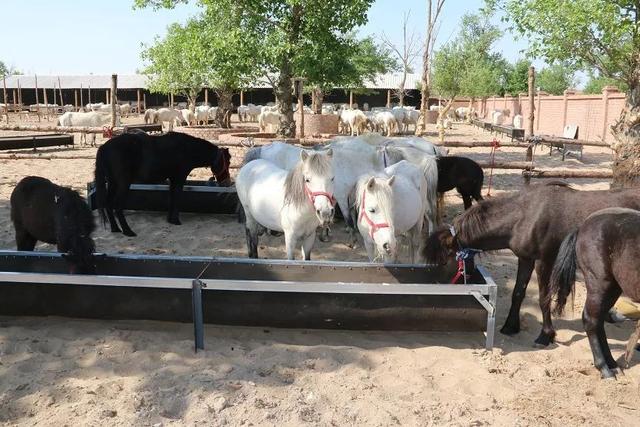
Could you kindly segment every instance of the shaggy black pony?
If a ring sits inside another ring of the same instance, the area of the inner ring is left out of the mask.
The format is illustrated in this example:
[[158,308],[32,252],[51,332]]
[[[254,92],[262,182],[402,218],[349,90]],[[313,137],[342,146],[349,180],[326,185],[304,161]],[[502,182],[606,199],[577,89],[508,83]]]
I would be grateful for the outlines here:
[[219,147],[203,139],[176,132],[171,132],[158,136],[143,135],[136,133],[127,133],[112,138],[99,148],[97,153],[95,174],[96,200],[103,222],[109,221],[112,232],[121,232],[114,216],[114,210],[124,234],[128,236],[135,236],[124,216],[123,211],[131,183],[161,183],[168,179],[170,184],[168,222],[179,226],[179,199],[185,182],[192,169],[199,167],[209,167],[220,185],[226,186],[230,184],[229,166],[231,157],[228,149]]
[[29,176],[21,180],[14,189],[10,198],[11,210],[11,219],[15,227],[16,235],[17,249],[21,251],[33,251],[37,241],[55,244],[69,264],[71,273],[90,274],[95,272],[93,261],[93,254],[95,247],[91,235],[95,228],[94,219],[90,209],[84,200],[77,192],[65,187],[59,186],[44,178],[35,176]]
[[438,193],[443,193],[454,188],[459,192],[463,199],[465,209],[469,209],[472,205],[472,199],[478,201],[483,200],[481,193],[484,176],[482,168],[474,161],[466,157],[450,156],[437,157],[438,171]]

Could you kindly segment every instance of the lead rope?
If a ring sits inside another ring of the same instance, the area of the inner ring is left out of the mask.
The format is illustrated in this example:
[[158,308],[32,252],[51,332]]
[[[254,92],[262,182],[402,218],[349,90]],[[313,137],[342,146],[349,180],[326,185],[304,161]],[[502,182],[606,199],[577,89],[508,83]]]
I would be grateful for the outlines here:
[[[475,255],[483,251],[479,249],[469,248],[460,248],[456,253],[456,259],[458,263],[456,274],[455,274],[450,283],[453,284],[457,284],[458,281],[462,276],[463,280],[463,284],[467,284],[468,277],[466,269],[466,261],[473,261]],[[453,226],[449,226],[449,230],[453,238],[455,238],[457,234]]]

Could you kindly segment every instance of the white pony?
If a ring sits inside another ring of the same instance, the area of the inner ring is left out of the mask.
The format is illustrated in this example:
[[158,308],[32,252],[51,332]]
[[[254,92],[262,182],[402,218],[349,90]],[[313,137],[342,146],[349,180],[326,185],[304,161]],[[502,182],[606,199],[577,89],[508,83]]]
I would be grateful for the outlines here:
[[187,108],[188,109],[183,109],[181,110],[182,120],[183,121],[187,123],[187,125],[191,126],[195,124],[196,122],[195,115],[191,110]]
[[334,178],[332,160],[333,151],[330,149],[323,152],[301,151],[296,166],[290,171],[285,170],[266,160],[259,159],[248,162],[240,170],[236,179],[237,194],[244,210],[248,251],[249,257],[258,258],[258,236],[266,229],[284,232],[287,258],[293,260],[295,247],[301,247],[303,258],[309,260],[316,236],[316,229],[320,226],[326,226],[333,220],[335,201],[333,194]]
[[400,241],[406,240],[409,251],[409,262],[414,263],[421,258],[421,250],[422,231],[425,217],[426,203],[425,192],[426,182],[419,169],[407,161],[402,161],[384,170],[383,174],[365,175],[360,178],[355,188],[354,207],[357,213],[357,226],[363,239],[370,262],[382,256],[385,262],[397,263],[400,253]]
[[157,111],[157,119],[164,127],[164,123],[168,123],[168,131],[172,131],[174,125],[180,125],[182,120],[182,115],[180,111],[175,109],[167,108],[162,108]]
[[202,106],[197,106],[195,109],[195,116],[196,124],[199,125],[205,125],[208,123],[210,106],[205,105],[200,105]]
[[[63,127],[101,127],[110,123],[111,117],[108,115],[93,111],[91,112],[67,112],[61,115],[58,119],[57,125]],[[96,134],[94,133],[90,133],[90,145],[95,147]],[[87,139],[86,134],[81,134],[80,142],[82,143],[84,136],[84,142],[87,143]],[[116,116],[116,124],[119,125],[119,116]]]
[[120,112],[123,117],[128,117],[131,112],[131,105],[127,103],[125,104],[120,105]]
[[144,120],[145,124],[154,124],[158,123],[158,117],[157,110],[150,108],[149,108],[145,110],[144,116]]
[[258,117],[258,121],[260,132],[265,132],[268,126],[270,126],[270,130],[273,132],[274,126],[276,129],[279,125],[281,120],[281,115],[279,112],[266,109],[265,111],[264,106],[262,111]]

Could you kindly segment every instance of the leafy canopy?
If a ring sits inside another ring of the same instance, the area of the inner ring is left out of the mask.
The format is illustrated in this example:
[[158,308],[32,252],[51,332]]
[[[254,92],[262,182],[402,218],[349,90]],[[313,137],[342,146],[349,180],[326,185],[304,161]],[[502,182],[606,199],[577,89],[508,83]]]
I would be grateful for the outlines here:
[[433,87],[439,95],[451,99],[459,95],[474,97],[484,97],[499,93],[501,86],[501,74],[505,63],[501,56],[491,52],[492,46],[501,34],[497,27],[489,23],[489,14],[465,14],[462,19],[460,32],[456,38],[445,45],[435,53],[433,67]]
[[636,0],[485,0],[489,8],[503,8],[506,13],[506,20],[512,24],[513,28],[530,40],[529,53],[534,56],[544,58],[548,63],[563,62],[577,69],[596,69],[602,76],[629,83],[637,82],[640,78],[635,70],[640,69],[640,27],[638,23],[640,3]]
[[607,86],[614,86],[618,88],[621,92],[626,92],[628,89],[625,83],[612,78],[604,77],[598,74],[592,70],[589,70],[588,75],[588,79],[583,90],[584,93],[589,94],[601,94],[604,87]]
[[542,69],[538,74],[536,78],[537,86],[543,91],[553,95],[562,95],[565,90],[576,86],[577,82],[574,71],[571,67],[564,64],[557,63]]

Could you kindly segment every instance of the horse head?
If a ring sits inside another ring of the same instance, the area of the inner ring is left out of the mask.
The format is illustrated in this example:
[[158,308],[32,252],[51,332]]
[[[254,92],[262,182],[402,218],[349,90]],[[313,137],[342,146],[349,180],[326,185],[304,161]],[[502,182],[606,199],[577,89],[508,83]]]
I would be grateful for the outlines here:
[[309,152],[303,149],[300,154],[301,158],[301,172],[303,183],[304,193],[313,206],[318,219],[323,226],[328,225],[333,219],[336,201],[334,197],[334,174],[332,161],[333,151],[330,147],[326,152]]
[[231,179],[229,170],[230,166],[231,156],[228,148],[218,148],[217,152],[212,164],[211,170],[216,179],[220,186],[231,186]]
[[95,274],[95,266],[93,254],[95,247],[93,240],[89,235],[80,235],[73,239],[71,243],[72,247],[68,249],[66,253],[62,253],[62,258],[66,260],[69,266],[69,274]]
[[371,239],[375,244],[377,253],[381,255],[387,260],[389,259],[394,260],[397,256],[397,241],[395,235],[393,209],[393,196],[392,187],[395,180],[395,175],[388,178],[383,178],[371,176],[366,181],[359,191],[356,202],[359,210],[358,223],[358,227],[361,231],[366,231]]
[[437,228],[426,240],[423,250],[423,255],[428,263],[443,265],[447,264],[450,260],[454,259],[458,248],[458,244],[453,227],[448,225],[444,225]]

